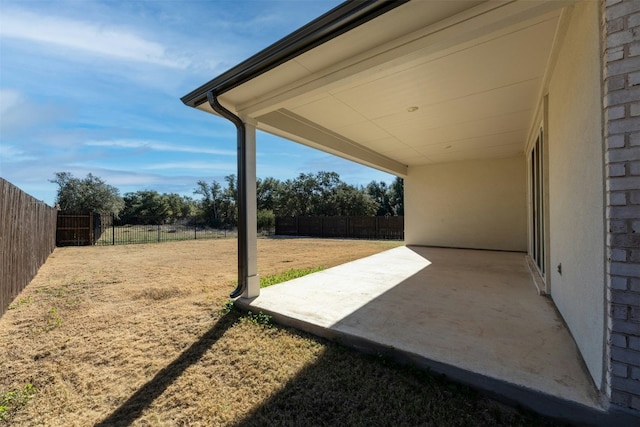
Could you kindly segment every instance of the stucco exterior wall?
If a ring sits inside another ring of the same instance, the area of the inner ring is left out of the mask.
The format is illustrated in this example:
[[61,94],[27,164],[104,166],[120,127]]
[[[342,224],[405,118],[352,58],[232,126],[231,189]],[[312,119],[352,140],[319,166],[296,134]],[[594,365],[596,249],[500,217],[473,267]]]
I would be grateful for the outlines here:
[[405,183],[405,240],[406,244],[467,248],[519,251],[527,250],[526,188],[526,164],[523,155],[513,158],[465,161],[422,166],[409,168]]
[[560,48],[558,58],[549,83],[548,106],[549,188],[550,265],[548,271],[552,298],[568,325],[582,354],[590,373],[598,387],[602,387],[605,319],[604,222],[603,146],[599,50],[599,2],[580,2],[574,7],[566,36]]

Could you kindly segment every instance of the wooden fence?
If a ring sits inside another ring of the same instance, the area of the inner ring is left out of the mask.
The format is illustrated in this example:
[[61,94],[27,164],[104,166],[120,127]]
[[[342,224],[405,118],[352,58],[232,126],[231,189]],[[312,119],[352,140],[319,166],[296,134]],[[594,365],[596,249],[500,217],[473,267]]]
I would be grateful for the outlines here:
[[40,267],[55,248],[56,224],[57,210],[25,193],[17,187],[0,177],[0,317],[4,314],[11,302],[33,278]]
[[404,216],[389,216],[369,217],[363,216],[353,217],[341,216],[319,217],[304,217],[277,217],[275,235],[322,237],[340,238],[340,237],[370,239],[404,240]]
[[103,228],[102,220],[104,219],[110,222],[111,216],[107,215],[101,216],[99,213],[71,211],[59,211],[57,217],[56,246],[81,246],[94,245],[101,236]]

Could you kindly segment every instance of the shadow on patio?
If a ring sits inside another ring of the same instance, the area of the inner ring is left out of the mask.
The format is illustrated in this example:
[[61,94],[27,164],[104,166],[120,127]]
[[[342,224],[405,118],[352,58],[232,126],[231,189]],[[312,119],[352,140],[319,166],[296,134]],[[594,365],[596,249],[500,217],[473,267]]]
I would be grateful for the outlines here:
[[400,247],[388,251],[288,282],[263,289],[257,299],[235,301],[241,308],[272,314],[275,320],[368,352],[386,354],[396,359],[441,373],[507,401],[525,406],[547,415],[565,417],[568,412],[591,423],[602,412],[596,392],[572,338],[550,300],[538,295],[523,253],[418,247]]

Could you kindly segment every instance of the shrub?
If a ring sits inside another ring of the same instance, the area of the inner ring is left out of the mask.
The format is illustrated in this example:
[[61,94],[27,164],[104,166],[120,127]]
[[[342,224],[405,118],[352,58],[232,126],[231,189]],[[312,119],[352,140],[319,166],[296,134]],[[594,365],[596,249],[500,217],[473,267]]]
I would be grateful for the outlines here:
[[257,227],[259,230],[272,229],[275,225],[275,216],[273,210],[260,210],[257,214]]

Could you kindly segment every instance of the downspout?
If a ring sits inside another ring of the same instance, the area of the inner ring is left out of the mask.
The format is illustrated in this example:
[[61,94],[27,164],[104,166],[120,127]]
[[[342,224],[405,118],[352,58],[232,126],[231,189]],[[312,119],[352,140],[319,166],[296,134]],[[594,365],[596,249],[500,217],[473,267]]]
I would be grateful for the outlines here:
[[248,278],[249,268],[248,259],[249,253],[246,198],[247,194],[246,169],[246,127],[242,119],[218,103],[217,97],[230,90],[241,85],[250,80],[267,72],[307,51],[339,36],[409,1],[410,0],[361,0],[357,1],[346,1],[320,17],[226,72],[181,98],[184,104],[195,108],[208,101],[211,108],[221,116],[233,122],[237,129],[238,173],[238,286],[230,295],[233,299],[248,291],[249,283]]
[[218,100],[215,92],[212,90],[207,93],[207,100],[212,109],[223,117],[229,120],[236,126],[237,132],[237,171],[238,175],[237,179],[238,189],[237,199],[238,209],[238,284],[235,290],[231,292],[230,297],[235,298],[243,294],[247,288],[247,275],[248,267],[246,263],[248,255],[247,228],[247,218],[246,195],[247,189],[245,165],[246,161],[246,130],[245,125],[242,119],[221,105]]

